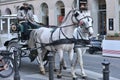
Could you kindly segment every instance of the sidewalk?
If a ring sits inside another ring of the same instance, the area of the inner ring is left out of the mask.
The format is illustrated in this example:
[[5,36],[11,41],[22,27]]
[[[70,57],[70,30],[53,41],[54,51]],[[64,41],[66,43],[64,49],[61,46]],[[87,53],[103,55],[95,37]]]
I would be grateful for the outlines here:
[[[46,75],[42,75],[38,73],[35,73],[35,74],[34,73],[33,74],[26,74],[26,75],[22,75],[23,74],[23,72],[20,72],[20,80],[49,80],[49,75],[48,75],[48,72],[46,73]],[[86,73],[87,73],[87,79],[86,80],[104,80],[102,79],[102,74],[97,73],[92,71],[89,71],[89,70],[85,70]],[[61,79],[58,79],[56,73],[54,74],[54,80],[73,80],[71,76],[70,69],[67,70],[65,70],[62,72],[63,73],[63,75]],[[80,69],[76,69],[76,73],[78,77],[77,80],[85,80],[85,79],[82,79],[80,76],[80,75],[78,75],[80,71]],[[14,74],[11,77],[8,78],[0,78],[0,80],[14,80]],[[116,78],[110,77],[110,80],[120,80]],[[21,75],[22,75],[22,76]]]
[[[38,65],[34,63],[24,62],[21,62],[24,64],[21,66],[22,68],[19,72],[20,76],[20,80],[49,80],[49,75],[47,71],[46,74],[47,75],[42,75],[39,73]],[[87,79],[86,80],[103,80],[102,77],[102,71],[100,75],[100,73],[98,73],[88,70],[85,69],[85,71],[87,75]],[[62,73],[63,74],[61,79],[58,79],[56,74],[58,73],[54,72],[54,80],[73,80],[70,72],[70,71],[69,67],[67,70],[63,70]],[[78,79],[76,80],[85,80],[83,79],[81,78],[80,74],[81,70],[77,68],[76,71],[76,75],[77,73]],[[14,73],[13,75],[7,78],[0,78],[0,80],[14,80]],[[110,80],[119,80],[119,79],[111,77],[110,76]],[[6,49],[3,47],[1,48],[0,49],[1,50]],[[35,70],[33,69],[34,67],[35,69]],[[25,60],[27,59],[26,57]],[[24,61],[24,59],[22,60]],[[37,68],[38,70],[36,70]]]
[[[35,73],[35,74],[26,74],[26,75],[22,75],[24,73],[20,72],[20,80],[49,80],[49,75],[48,75],[48,72],[46,73],[46,75],[41,75],[39,73]],[[54,80],[73,80],[70,72],[69,72],[70,70],[67,70],[67,71],[65,70],[63,71],[62,78],[59,79],[57,78],[57,75],[56,75],[57,73],[54,74]],[[3,78],[0,78],[0,80],[14,80],[14,74],[10,77],[9,78],[4,78],[4,79]],[[101,80],[101,79],[94,79],[94,78],[91,78],[89,77],[87,78],[87,80]],[[85,80],[81,78],[80,76],[77,78],[77,80]],[[21,75],[22,75],[22,76]]]

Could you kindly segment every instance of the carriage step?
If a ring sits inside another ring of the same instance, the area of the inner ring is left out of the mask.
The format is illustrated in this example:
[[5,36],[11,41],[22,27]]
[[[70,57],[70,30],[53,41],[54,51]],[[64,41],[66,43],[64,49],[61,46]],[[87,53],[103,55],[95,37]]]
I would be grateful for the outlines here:
[[23,45],[22,48],[27,47],[29,46],[27,45]]

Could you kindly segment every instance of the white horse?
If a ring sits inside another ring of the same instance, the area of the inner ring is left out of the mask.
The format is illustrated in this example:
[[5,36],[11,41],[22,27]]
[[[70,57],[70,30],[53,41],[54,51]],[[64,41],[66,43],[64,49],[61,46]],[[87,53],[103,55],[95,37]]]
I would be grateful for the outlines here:
[[[81,45],[81,47],[79,47],[75,48],[75,51],[77,56],[77,60],[75,64],[76,66],[77,61],[79,63],[81,70],[81,74],[84,79],[87,75],[85,73],[83,66],[83,60],[82,56],[86,51],[87,48],[84,46],[89,44],[89,39],[92,35],[94,31],[93,30],[93,19],[89,16],[84,15],[83,20],[82,18],[83,21],[81,26],[75,29],[74,34],[73,34],[75,38],[77,41],[76,45],[75,46],[79,45],[77,46]],[[81,43],[82,42],[84,43]]]
[[[73,65],[72,63],[73,57],[74,51],[73,53],[74,43],[72,39],[73,39],[73,33],[75,28],[82,25],[83,24],[79,24],[83,22],[83,17],[82,13],[78,10],[77,9],[73,9],[71,10],[70,10],[68,14],[66,16],[64,20],[65,20],[61,25],[61,26],[53,30],[53,28],[48,28],[42,27],[38,29],[32,31],[30,37],[29,42],[28,40],[28,44],[30,48],[40,47],[42,48],[38,49],[38,55],[40,62],[40,72],[42,72],[42,74],[45,74],[45,70],[43,65],[42,56],[46,51],[46,50],[50,51],[54,51],[59,54],[60,62],[60,69],[58,75],[60,76],[62,75],[61,70],[62,70],[63,56],[64,53],[62,52],[66,51],[68,52],[70,61],[71,63],[71,72],[74,79],[76,77]],[[56,43],[57,42],[59,43]]]

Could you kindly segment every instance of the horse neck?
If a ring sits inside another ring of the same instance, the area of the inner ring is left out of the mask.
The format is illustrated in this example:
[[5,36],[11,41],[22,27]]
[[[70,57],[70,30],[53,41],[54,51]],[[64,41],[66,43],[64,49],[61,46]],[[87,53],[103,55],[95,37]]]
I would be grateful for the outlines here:
[[62,28],[63,33],[68,37],[71,38],[69,37],[73,37],[73,33],[75,28],[75,26],[72,21],[70,16],[69,18],[68,16],[67,20],[59,27],[65,26],[66,27]]

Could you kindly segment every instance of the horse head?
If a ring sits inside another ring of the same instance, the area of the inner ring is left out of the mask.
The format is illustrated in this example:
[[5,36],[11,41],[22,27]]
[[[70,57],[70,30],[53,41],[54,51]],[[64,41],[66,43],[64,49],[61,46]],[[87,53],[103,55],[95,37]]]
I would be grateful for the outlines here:
[[82,18],[83,18],[83,16],[79,10],[77,9],[73,9],[72,12],[72,18],[71,18],[73,23],[80,25],[78,24],[80,23]]
[[88,16],[89,15],[84,15],[84,13],[81,13],[81,15],[83,15],[81,19],[79,24],[81,29],[83,29],[85,33],[88,33],[90,38],[91,35],[92,36],[94,31],[93,30],[93,21],[92,17]]

